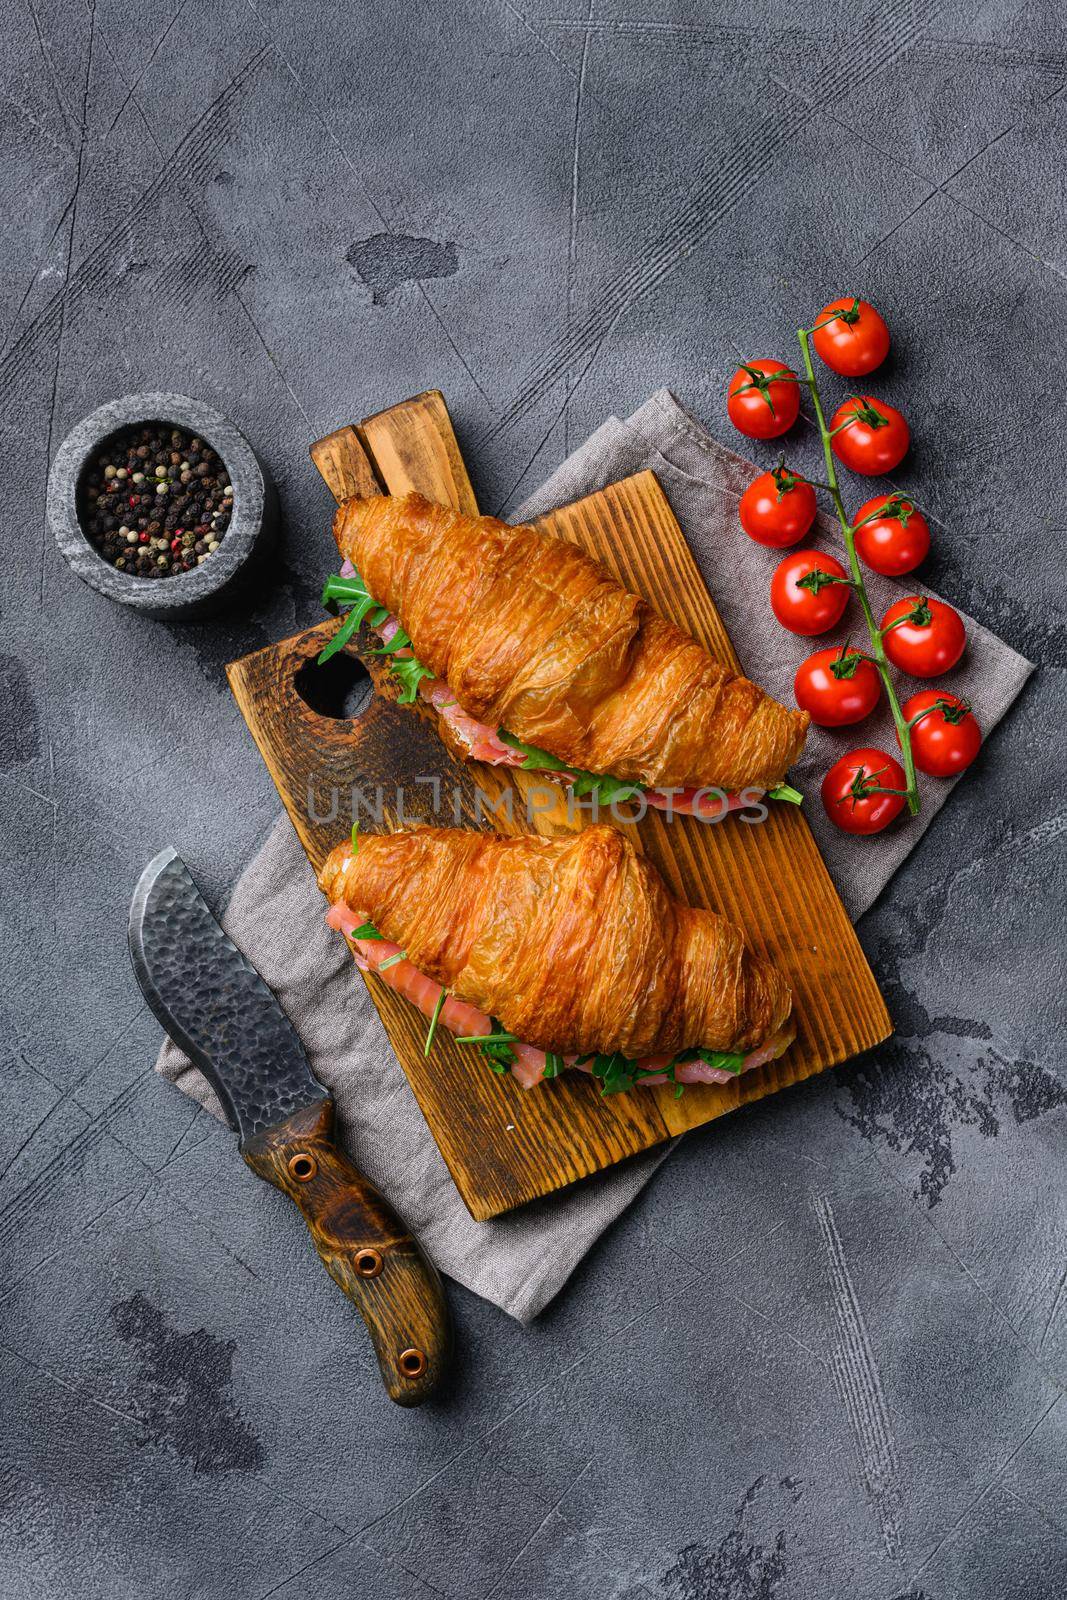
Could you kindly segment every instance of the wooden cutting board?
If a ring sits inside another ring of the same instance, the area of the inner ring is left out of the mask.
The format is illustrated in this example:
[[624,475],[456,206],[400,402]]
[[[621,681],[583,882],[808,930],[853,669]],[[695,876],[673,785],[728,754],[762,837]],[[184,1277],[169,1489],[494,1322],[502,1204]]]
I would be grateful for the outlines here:
[[[591,1078],[573,1071],[527,1092],[483,1065],[477,1053],[440,1030],[429,1059],[423,1055],[426,1019],[378,979],[364,979],[402,1066],[463,1199],[476,1220],[498,1215],[851,1057],[889,1037],[892,1022],[802,813],[790,804],[773,804],[767,822],[748,826],[735,816],[716,826],[681,817],[670,823],[654,811],[629,831],[680,897],[723,913],[742,926],[752,947],[777,962],[791,982],[799,1036],[784,1057],[725,1086],[690,1086],[678,1100],[669,1086],[603,1097]],[[339,623],[329,618],[317,627],[241,659],[227,668],[232,689],[314,869],[350,830],[353,787],[362,795],[361,828],[395,828],[420,820],[513,833],[528,830],[526,799],[533,793],[536,831],[551,836],[589,822],[568,817],[563,793],[542,776],[454,760],[435,732],[436,716],[427,706],[399,707],[393,677],[377,658],[350,649],[319,669],[314,659]],[[733,667],[737,658],[655,474],[645,471],[540,519],[537,525],[588,550],[624,583]],[[475,513],[476,501],[442,396],[432,391],[335,433],[311,446],[312,457],[336,497],[418,489],[429,497]],[[343,714],[369,675],[377,692],[353,718]],[[380,799],[381,821],[368,816]],[[377,642],[363,634],[359,650]]]

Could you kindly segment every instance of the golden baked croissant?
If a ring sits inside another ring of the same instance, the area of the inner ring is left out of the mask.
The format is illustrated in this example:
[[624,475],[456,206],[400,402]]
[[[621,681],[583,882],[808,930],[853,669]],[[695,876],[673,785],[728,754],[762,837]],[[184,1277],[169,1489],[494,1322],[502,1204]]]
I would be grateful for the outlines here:
[[773,789],[802,749],[809,719],[806,713],[786,709],[749,680],[718,663],[703,647],[614,580],[597,562],[569,542],[492,518],[466,516],[414,494],[347,500],[334,517],[335,542],[379,607],[386,609],[410,638],[410,650],[437,683],[420,689],[437,707],[468,755],[521,763],[524,755],[496,739],[497,729],[583,773],[603,774],[650,788]]
[[743,933],[723,916],[684,905],[670,894],[656,871],[619,831],[601,824],[564,839],[516,838],[432,827],[360,838],[355,855],[349,842],[332,851],[318,879],[332,906],[327,920],[354,938],[364,966],[387,966],[383,975],[428,1012],[446,990],[456,1014],[442,1013],[445,1025],[468,1035],[490,1032],[490,1019],[499,1019],[507,1033],[544,1057],[624,1056],[632,1067],[643,1058],[657,1058],[660,1071],[686,1050],[703,1051],[705,1071],[691,1077],[723,1081],[723,1067],[707,1057],[717,1051],[736,1058],[726,1070],[736,1074],[741,1058],[766,1045],[761,1061],[785,1048],[793,1034],[782,1032],[791,1009],[791,993],[777,968],[746,949]]

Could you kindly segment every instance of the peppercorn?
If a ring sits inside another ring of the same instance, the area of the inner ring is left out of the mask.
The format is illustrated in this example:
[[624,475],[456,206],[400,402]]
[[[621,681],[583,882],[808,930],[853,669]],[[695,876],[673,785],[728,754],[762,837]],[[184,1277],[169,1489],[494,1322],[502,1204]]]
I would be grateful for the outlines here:
[[118,569],[145,579],[157,579],[193,570],[219,547],[231,519],[234,493],[224,464],[213,448],[181,429],[148,423],[133,426],[105,441],[87,463],[79,490],[78,507],[82,528],[98,553]]

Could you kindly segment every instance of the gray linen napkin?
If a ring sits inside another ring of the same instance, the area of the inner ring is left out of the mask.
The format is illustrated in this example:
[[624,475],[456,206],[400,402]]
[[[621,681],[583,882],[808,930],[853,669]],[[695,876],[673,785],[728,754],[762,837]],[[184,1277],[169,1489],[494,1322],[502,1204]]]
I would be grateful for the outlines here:
[[[532,1319],[552,1299],[597,1237],[639,1192],[671,1148],[667,1144],[557,1195],[485,1224],[473,1222],[454,1187],[342,940],[323,923],[324,904],[289,820],[283,816],[238,882],[222,923],[273,989],[302,1036],[315,1074],[335,1095],[344,1142],[357,1164],[395,1204],[443,1271],[523,1322]],[[611,417],[519,512],[530,517],[649,466],[656,472],[682,525],[743,664],[776,696],[792,704],[792,677],[803,655],[845,634],[804,641],[782,631],[768,608],[767,589],[776,554],[753,544],[739,531],[737,501],[756,469],[714,439],[663,389],[624,422]],[[819,778],[834,756],[862,740],[892,750],[894,734],[887,713],[839,736],[815,728],[792,781],[807,794],[806,812],[845,903],[854,919],[867,909],[916,842],[953,785],[925,781],[921,817],[875,842],[853,841],[825,822],[818,797]],[[981,626],[968,618],[968,654],[944,686],[969,697],[987,734],[1016,697],[1033,667]],[[170,1041],[163,1043],[156,1069],[221,1119],[221,1108],[206,1081]],[[872,578],[870,587],[876,615],[907,590],[891,580]],[[839,541],[830,523],[822,523],[819,542],[832,547]]]

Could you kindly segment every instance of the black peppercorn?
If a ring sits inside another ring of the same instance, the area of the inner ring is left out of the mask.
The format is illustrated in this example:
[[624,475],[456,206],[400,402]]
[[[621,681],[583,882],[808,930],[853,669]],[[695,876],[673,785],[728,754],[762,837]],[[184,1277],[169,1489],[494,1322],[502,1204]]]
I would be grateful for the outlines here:
[[138,578],[155,579],[193,570],[218,548],[230,520],[233,502],[229,476],[220,457],[208,444],[178,428],[150,423],[131,426],[103,443],[87,463],[79,489],[79,519],[88,538],[103,559]]

